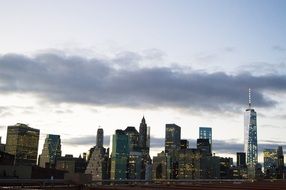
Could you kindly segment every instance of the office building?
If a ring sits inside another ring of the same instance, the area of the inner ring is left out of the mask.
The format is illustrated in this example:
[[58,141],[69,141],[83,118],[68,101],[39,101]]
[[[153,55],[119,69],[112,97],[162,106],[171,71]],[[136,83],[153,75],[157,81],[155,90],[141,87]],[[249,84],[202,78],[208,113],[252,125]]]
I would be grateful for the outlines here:
[[152,174],[154,180],[171,179],[172,168],[171,165],[171,160],[170,156],[163,151],[162,152],[157,154],[158,155],[153,157]]
[[189,147],[189,141],[185,139],[184,139],[180,141],[180,145],[181,149],[188,149]]
[[203,156],[210,156],[212,155],[211,151],[211,147],[209,139],[197,139],[197,148],[200,152],[202,155]]
[[73,157],[73,155],[66,154],[64,157],[61,157],[57,158],[56,165],[56,169],[64,171],[67,171],[69,173],[84,173],[86,169],[86,160],[81,157],[82,156],[77,157]]
[[278,166],[278,159],[277,150],[275,149],[266,149],[263,151],[264,159],[264,169],[265,177],[268,178],[276,178],[276,173]]
[[38,145],[39,141],[39,137],[40,131],[37,129],[32,128],[24,124],[22,124],[18,123],[18,124],[12,126],[8,126],[7,131],[7,137],[5,151],[10,154],[15,156],[15,164],[18,165],[36,165],[37,161]]
[[98,128],[97,132],[96,141],[96,146],[99,147],[103,147],[104,137],[104,132],[102,128]]
[[147,142],[148,144],[148,131],[147,127],[148,129],[144,115],[143,117],[140,124],[139,129],[139,144],[141,151],[142,149],[143,154],[148,154],[149,152],[149,148]]
[[182,149],[179,151],[178,166],[178,179],[199,179],[200,177],[200,152],[196,149]]
[[277,165],[278,168],[277,173],[277,179],[283,179],[284,177],[284,172],[285,168],[284,163],[284,155],[282,146],[278,146],[277,151],[278,165],[277,163],[278,167]]
[[220,178],[223,179],[232,179],[233,177],[233,173],[232,168],[233,164],[233,160],[234,159],[225,157],[221,157],[219,158],[220,162]]
[[128,137],[129,147],[129,151],[132,152],[136,152],[141,151],[140,147],[139,146],[139,134],[135,127],[129,126],[124,130],[125,133]]
[[40,154],[39,157],[39,166],[45,168],[53,168],[55,167],[56,159],[59,157],[61,157],[61,142],[60,135],[56,135],[48,134],[46,137],[43,147],[41,156]]
[[237,167],[242,167],[242,168],[246,167],[246,154],[243,152],[237,152]]
[[181,144],[181,127],[175,124],[166,124],[165,137],[165,152],[168,153],[173,152],[171,151],[176,151],[180,150]]
[[212,128],[206,127],[200,127],[199,130],[199,139],[209,139],[209,141],[211,148],[211,152],[212,150]]
[[122,180],[127,179],[127,168],[129,153],[129,148],[128,137],[123,130],[116,130],[116,132],[113,136],[112,139],[112,143],[111,162],[111,167],[110,176],[111,180]]
[[104,147],[101,147],[95,146],[92,152],[85,171],[85,174],[89,174],[92,176],[92,180],[104,180],[109,179],[108,167],[109,155],[109,149],[106,150]]
[[251,92],[249,89],[249,106],[246,110],[244,116],[244,151],[246,154],[246,162],[248,166],[252,168],[252,171],[256,171],[254,170],[253,170],[258,161],[258,154],[257,135],[257,116],[256,112],[251,106]]
[[128,170],[128,174],[127,178],[130,179],[141,179],[141,171],[143,162],[142,161],[142,153],[140,152],[130,152],[129,154],[127,170]]

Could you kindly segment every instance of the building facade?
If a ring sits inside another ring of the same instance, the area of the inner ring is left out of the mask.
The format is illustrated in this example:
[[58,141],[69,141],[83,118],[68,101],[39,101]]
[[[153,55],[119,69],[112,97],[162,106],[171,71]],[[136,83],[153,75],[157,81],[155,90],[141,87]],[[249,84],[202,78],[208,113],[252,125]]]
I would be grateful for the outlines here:
[[113,136],[112,141],[111,163],[110,179],[113,180],[123,180],[127,179],[128,170],[127,169],[129,153],[129,148],[128,137],[123,130],[116,130],[116,132]]
[[251,107],[251,95],[249,90],[249,106],[246,110],[244,116],[244,151],[246,154],[246,162],[248,166],[248,167],[255,168],[255,166],[258,162],[258,153],[257,134],[257,116],[256,111],[252,108]]
[[181,127],[175,124],[166,124],[165,137],[165,152],[168,153],[172,152],[173,151],[180,150],[181,142]]
[[48,134],[46,137],[45,142],[43,146],[42,153],[43,154],[39,155],[39,166],[45,168],[53,168],[55,167],[56,159],[59,157],[61,157],[61,142],[60,135],[56,135]]
[[104,132],[102,128],[98,128],[97,132],[96,141],[96,146],[99,147],[103,147],[104,137]]
[[212,150],[212,128],[208,127],[200,127],[199,130],[199,138],[202,139],[209,139],[210,146],[211,148],[211,152]]
[[24,124],[19,123],[17,124],[12,126],[8,126],[7,129],[7,137],[5,151],[10,154],[15,156],[15,164],[18,165],[36,165],[37,163],[37,159],[38,147],[40,130],[32,128]]

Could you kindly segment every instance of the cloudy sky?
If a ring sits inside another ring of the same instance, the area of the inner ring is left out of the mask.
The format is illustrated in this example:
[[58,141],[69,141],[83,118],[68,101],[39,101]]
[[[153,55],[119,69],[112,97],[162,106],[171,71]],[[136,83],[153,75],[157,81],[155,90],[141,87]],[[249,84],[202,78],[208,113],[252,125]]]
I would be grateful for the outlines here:
[[275,148],[279,145],[285,145],[286,123],[286,2],[282,0],[233,0],[202,0],[198,1],[186,0],[159,0],[155,1],[109,0],[105,1],[87,0],[38,1],[34,0],[18,1],[14,0],[0,0],[0,131],[4,143],[6,138],[6,126],[21,122],[41,130],[40,151],[46,134],[61,134],[63,153],[71,153],[77,156],[95,145],[95,137],[98,126],[104,127],[107,146],[109,138],[118,127],[124,129],[128,126],[138,127],[143,114],[151,130],[152,156],[162,150],[165,124],[174,122],[182,128],[182,137],[190,140],[190,146],[194,148],[200,126],[213,127],[214,151],[217,155],[232,156],[235,152],[243,150],[243,113],[248,104],[248,88],[252,88],[253,105],[258,114],[258,141],[260,151],[266,148]]

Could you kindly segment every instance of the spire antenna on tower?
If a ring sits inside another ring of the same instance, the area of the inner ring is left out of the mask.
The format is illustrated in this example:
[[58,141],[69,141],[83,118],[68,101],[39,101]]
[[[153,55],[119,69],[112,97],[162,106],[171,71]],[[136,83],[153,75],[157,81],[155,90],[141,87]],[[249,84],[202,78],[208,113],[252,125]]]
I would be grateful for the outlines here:
[[249,108],[251,108],[251,88],[249,88]]

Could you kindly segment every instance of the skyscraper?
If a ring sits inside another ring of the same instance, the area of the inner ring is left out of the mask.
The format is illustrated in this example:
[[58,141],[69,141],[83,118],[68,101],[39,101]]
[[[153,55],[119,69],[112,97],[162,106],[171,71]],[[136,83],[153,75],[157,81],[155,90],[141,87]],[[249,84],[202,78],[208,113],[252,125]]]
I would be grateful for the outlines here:
[[175,150],[180,150],[180,148],[181,142],[180,144],[181,136],[181,127],[175,124],[166,124],[165,139],[165,152],[168,153]]
[[200,127],[199,130],[199,139],[209,139],[209,141],[211,149],[212,151],[212,128],[208,127]]
[[266,178],[276,178],[276,174],[278,165],[278,159],[277,150],[275,149],[266,149],[263,151],[264,159],[264,171]]
[[127,136],[128,136],[129,142],[129,148],[130,152],[135,152],[140,151],[140,148],[138,144],[139,144],[139,134],[135,127],[128,126],[124,131]]
[[243,167],[241,168],[246,167],[246,154],[243,152],[237,152],[237,167]]
[[40,131],[37,129],[32,128],[24,124],[19,123],[13,126],[8,126],[7,131],[6,148],[6,152],[15,156],[15,164],[28,165],[36,165],[37,159],[38,148],[39,136]]
[[149,152],[147,144],[148,137],[147,136],[147,126],[144,116],[143,117],[140,124],[139,131],[139,145],[143,152],[144,155],[144,152]]
[[251,91],[249,88],[249,106],[246,110],[244,116],[244,151],[246,154],[246,161],[247,165],[253,168],[257,164],[258,160],[258,154],[257,135],[257,115],[255,111],[251,106]]
[[151,171],[148,170],[148,168],[152,169],[148,166],[151,164],[151,159],[149,154],[150,148],[150,127],[147,127],[146,121],[144,115],[143,117],[140,124],[139,131],[139,147],[142,153],[142,162],[141,167],[142,165],[141,172],[141,179],[146,179],[147,176],[150,176],[151,172],[150,174]]
[[278,164],[277,177],[278,179],[282,179],[283,178],[284,168],[285,168],[284,163],[284,155],[282,146],[278,146],[277,150]]
[[127,166],[128,162],[129,150],[128,137],[123,130],[116,130],[116,134],[113,135],[112,142],[111,164],[111,169],[110,176],[111,180],[122,180],[127,179]]
[[98,128],[97,133],[96,142],[96,146],[99,147],[103,147],[104,133],[102,128]]
[[197,139],[197,148],[200,152],[202,155],[203,156],[210,156],[212,155],[211,150],[211,145],[209,139]]
[[51,168],[55,167],[56,159],[59,157],[61,157],[61,142],[60,135],[56,135],[48,134],[46,137],[45,142],[43,146],[42,153],[43,154],[39,155],[39,166],[45,168]]

